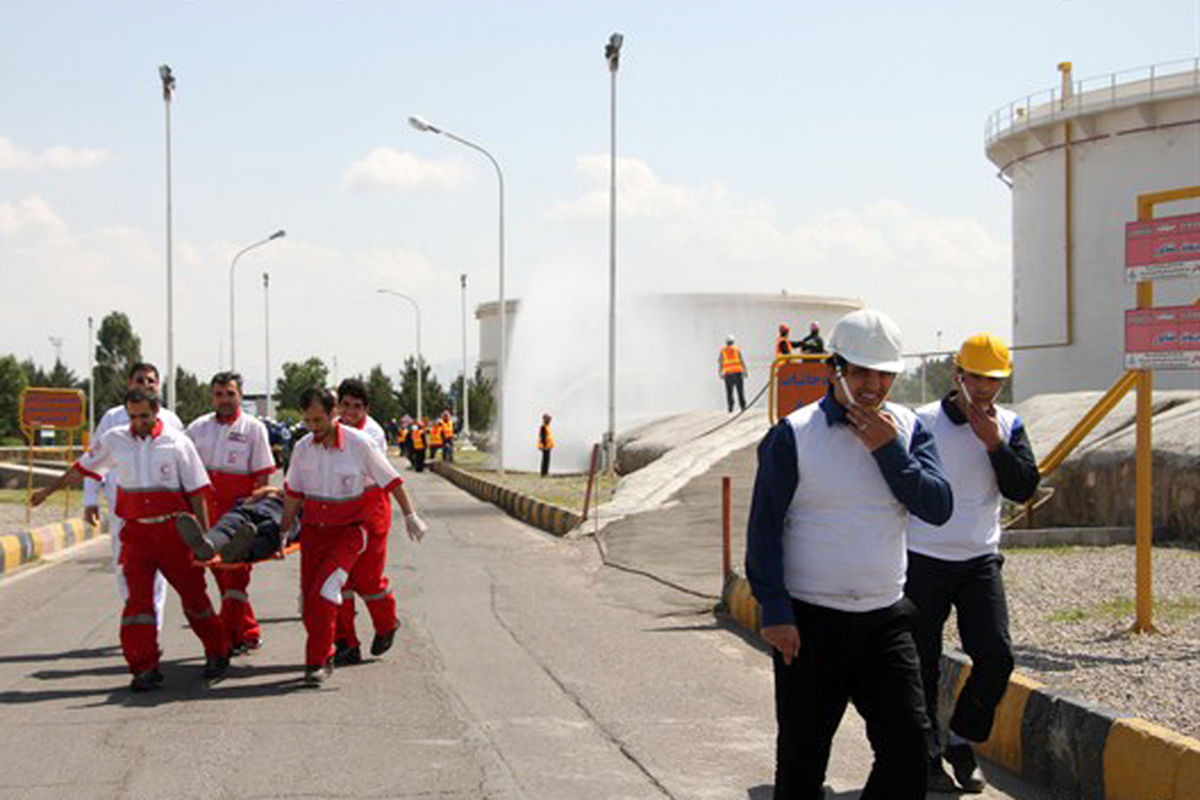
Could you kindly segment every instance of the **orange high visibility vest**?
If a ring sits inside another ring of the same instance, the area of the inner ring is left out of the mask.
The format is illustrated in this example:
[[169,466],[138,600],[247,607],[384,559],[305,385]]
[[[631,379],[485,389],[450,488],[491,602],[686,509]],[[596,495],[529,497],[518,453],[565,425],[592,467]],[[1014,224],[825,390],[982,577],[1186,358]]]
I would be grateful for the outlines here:
[[455,435],[453,422],[450,420],[442,420],[441,424],[443,431],[443,437],[445,441],[452,441]]
[[413,432],[413,440],[412,445],[415,450],[421,450],[425,449],[426,443],[426,437],[424,429],[418,429]]
[[441,446],[443,443],[443,430],[440,422],[430,426],[430,442],[431,446]]
[[740,350],[737,345],[729,345],[722,348],[721,353],[721,371],[722,375],[734,374],[743,372],[743,368]]
[[[544,424],[539,426],[538,445],[538,450],[550,450],[554,448],[555,444],[549,425]],[[544,433],[544,443],[543,440],[543,431]]]
[[790,341],[787,335],[779,335],[777,342],[776,354],[782,356],[790,355],[793,349]]

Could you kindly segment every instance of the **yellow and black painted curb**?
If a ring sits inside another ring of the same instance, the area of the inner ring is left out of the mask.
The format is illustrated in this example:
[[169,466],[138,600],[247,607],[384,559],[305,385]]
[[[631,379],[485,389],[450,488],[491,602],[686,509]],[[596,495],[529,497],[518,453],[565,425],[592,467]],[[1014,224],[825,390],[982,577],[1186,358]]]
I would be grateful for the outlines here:
[[80,517],[14,533],[0,535],[0,547],[4,556],[0,562],[0,575],[10,574],[19,567],[49,554],[61,551],[69,547],[99,537],[103,532],[102,526],[87,526]]
[[512,516],[526,523],[558,536],[563,536],[578,526],[582,520],[579,514],[555,505],[544,502],[483,479],[476,475],[443,462],[434,462],[430,467],[435,473],[478,498],[494,504]]
[[[1046,786],[1066,796],[1088,800],[1200,800],[1200,741],[1138,718],[1129,717],[1050,690],[1029,677],[1014,672],[997,711],[991,737],[977,748],[981,755],[1032,782]],[[760,610],[746,579],[735,573],[727,575],[718,612],[755,635],[760,627]],[[969,674],[971,666],[966,656],[952,651],[942,656],[938,703],[944,708],[951,708]]]

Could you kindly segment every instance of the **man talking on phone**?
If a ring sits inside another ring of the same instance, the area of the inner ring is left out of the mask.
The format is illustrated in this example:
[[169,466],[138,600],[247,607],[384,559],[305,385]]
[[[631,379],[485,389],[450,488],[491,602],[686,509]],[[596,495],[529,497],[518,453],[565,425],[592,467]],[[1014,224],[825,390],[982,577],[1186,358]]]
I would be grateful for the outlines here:
[[777,724],[775,798],[815,800],[821,797],[832,741],[849,700],[865,720],[875,760],[861,800],[922,800],[926,792],[928,720],[925,712],[917,650],[912,631],[914,609],[903,593],[906,562],[905,532],[911,514],[937,526],[950,518],[953,506],[950,484],[942,473],[933,438],[911,410],[886,401],[893,382],[904,366],[897,324],[879,311],[860,309],[839,320],[830,337],[830,390],[821,400],[799,408],[773,427],[758,446],[758,466],[747,532],[746,572],[761,609],[762,636],[773,648]]
[[[956,357],[955,388],[940,401],[916,409],[919,421],[933,434],[955,497],[954,513],[945,525],[935,529],[919,519],[910,520],[908,534],[909,561],[905,594],[917,607],[916,639],[921,661],[926,709],[932,725],[929,743],[929,790],[981,792],[985,784],[977,765],[971,743],[987,740],[1013,665],[1002,571],[1003,557],[999,552],[1001,498],[1020,503],[1034,497],[1040,478],[1034,453],[1020,417],[994,402],[1012,371],[1009,347],[998,337],[984,333],[965,339]],[[948,745],[943,750],[937,728],[938,681],[944,622],[954,605],[962,647],[972,659],[972,668],[958,698],[949,724]],[[952,780],[943,767],[943,755],[956,773]]]

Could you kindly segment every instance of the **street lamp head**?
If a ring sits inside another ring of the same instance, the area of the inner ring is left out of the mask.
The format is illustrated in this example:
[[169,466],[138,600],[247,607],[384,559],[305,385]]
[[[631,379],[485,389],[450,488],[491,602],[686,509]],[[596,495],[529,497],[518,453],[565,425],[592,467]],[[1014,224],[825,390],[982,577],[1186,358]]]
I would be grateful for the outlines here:
[[172,91],[175,87],[175,79],[169,65],[163,64],[159,66],[159,73],[162,83],[164,100],[170,100]]
[[426,132],[441,133],[441,130],[420,116],[410,116],[408,119],[410,126],[419,131]]
[[623,35],[618,32],[614,32],[610,37],[605,49],[605,56],[608,62],[610,70],[615,72],[619,65],[619,58],[620,52],[623,42]]
[[281,229],[275,232],[269,236],[269,240],[274,240],[282,238],[286,236],[285,230]]

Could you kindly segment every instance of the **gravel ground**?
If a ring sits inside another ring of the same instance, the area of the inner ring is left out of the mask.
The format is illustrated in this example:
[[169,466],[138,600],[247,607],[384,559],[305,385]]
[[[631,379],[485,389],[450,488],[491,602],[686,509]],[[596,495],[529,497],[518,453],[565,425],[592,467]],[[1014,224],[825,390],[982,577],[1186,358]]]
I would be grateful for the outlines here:
[[[21,490],[0,490],[0,534],[9,534],[48,524],[64,521],[64,502],[63,493],[57,494],[40,507],[32,509],[30,523],[26,524],[25,492]],[[82,497],[79,491],[70,491],[69,517],[82,517]]]
[[[1072,548],[1007,550],[1004,572],[1017,670],[1042,682],[1057,692],[1075,696],[1126,715],[1140,717],[1200,739],[1200,550],[1155,547],[1152,568],[1155,596],[1154,623],[1162,635],[1135,635],[1128,632],[1135,620],[1135,550],[1131,545],[1100,548]],[[951,619],[946,628],[947,645],[958,647],[957,632]]]

